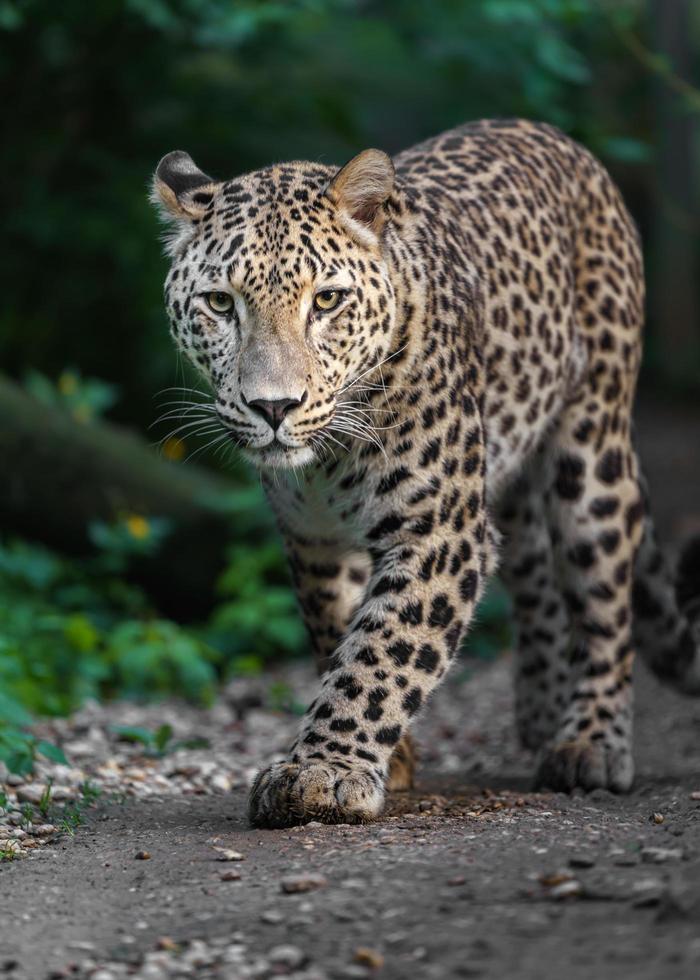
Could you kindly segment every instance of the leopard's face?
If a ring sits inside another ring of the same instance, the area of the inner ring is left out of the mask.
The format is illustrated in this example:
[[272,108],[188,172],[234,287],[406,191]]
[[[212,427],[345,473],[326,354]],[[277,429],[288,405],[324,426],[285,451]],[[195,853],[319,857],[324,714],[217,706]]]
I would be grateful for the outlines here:
[[218,418],[249,459],[260,466],[291,467],[307,464],[322,454],[324,445],[363,428],[358,404],[364,389],[363,376],[388,355],[395,317],[394,289],[377,235],[367,223],[350,214],[333,196],[332,171],[306,163],[273,167],[225,184],[208,183],[205,190],[189,191],[188,203],[195,213],[179,218],[171,250],[174,260],[164,288],[174,341],[207,380],[214,393]]

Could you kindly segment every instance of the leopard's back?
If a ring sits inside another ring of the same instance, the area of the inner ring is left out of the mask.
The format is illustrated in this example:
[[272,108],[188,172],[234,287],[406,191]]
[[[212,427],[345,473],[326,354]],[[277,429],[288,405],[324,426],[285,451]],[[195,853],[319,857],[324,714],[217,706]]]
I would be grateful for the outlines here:
[[638,233],[614,183],[600,163],[584,148],[550,125],[519,120],[494,120],[466,124],[397,155],[396,167],[416,207],[416,221],[429,241],[438,277],[443,277],[449,293],[454,275],[472,275],[479,308],[468,320],[485,367],[485,413],[492,497],[508,476],[518,472],[552,426],[566,401],[576,394],[584,376],[593,372],[600,378],[600,400],[621,385],[633,391],[641,353],[644,283]]

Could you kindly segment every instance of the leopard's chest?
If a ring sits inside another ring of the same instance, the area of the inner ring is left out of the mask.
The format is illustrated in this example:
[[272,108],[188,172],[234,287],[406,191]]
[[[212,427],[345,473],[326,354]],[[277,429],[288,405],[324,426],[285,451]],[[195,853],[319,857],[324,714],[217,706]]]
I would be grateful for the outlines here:
[[337,547],[342,550],[353,550],[365,547],[367,543],[367,533],[374,520],[373,491],[375,481],[372,474],[350,459],[329,471],[321,467],[307,470],[300,474],[288,473],[278,475],[274,483],[265,488],[282,529],[297,538]]

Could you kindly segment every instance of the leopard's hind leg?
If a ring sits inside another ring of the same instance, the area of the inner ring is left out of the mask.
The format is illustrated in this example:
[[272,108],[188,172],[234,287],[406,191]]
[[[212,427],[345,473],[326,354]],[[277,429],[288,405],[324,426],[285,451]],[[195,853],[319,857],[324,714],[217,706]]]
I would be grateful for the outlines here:
[[549,500],[555,556],[574,632],[575,644],[571,665],[570,696],[554,736],[542,754],[537,783],[559,790],[605,788],[620,791],[628,790],[633,780],[632,741],[632,669],[634,653],[632,634],[631,596],[635,555],[641,536],[642,504],[635,455],[629,439],[629,406],[620,406],[614,425],[606,426],[604,409],[593,410],[594,402],[583,399],[568,409],[552,439],[553,482]]
[[547,496],[553,546],[576,641],[571,666],[571,694],[554,735],[541,754],[537,782],[558,790],[606,788],[617,791],[629,790],[633,780],[632,733],[632,669],[635,651],[631,615],[634,564],[642,535],[643,504],[638,465],[631,438],[631,413],[640,359],[644,296],[643,272],[638,236],[613,183],[592,159],[583,165],[584,184],[579,199],[579,224],[572,245],[572,266],[568,269],[573,299],[568,329],[587,353],[570,377],[568,393],[545,444],[552,471]]
[[516,651],[515,668],[515,704],[518,735],[523,746],[538,750],[554,733],[568,699],[569,667],[571,636],[569,616],[558,584],[544,499],[543,459],[538,457],[523,476],[505,492],[499,507],[498,524],[503,535],[500,574],[510,594],[513,607]]

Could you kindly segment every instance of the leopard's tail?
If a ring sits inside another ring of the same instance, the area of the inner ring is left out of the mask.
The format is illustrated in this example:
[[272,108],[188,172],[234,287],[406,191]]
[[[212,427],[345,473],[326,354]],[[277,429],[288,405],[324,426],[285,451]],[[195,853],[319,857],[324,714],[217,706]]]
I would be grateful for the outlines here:
[[654,673],[664,682],[688,695],[700,696],[700,535],[692,538],[684,547],[674,574],[665,556],[657,545],[653,524],[647,507],[643,537],[637,557],[633,593],[634,637],[637,650]]

